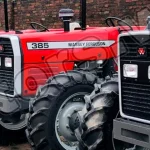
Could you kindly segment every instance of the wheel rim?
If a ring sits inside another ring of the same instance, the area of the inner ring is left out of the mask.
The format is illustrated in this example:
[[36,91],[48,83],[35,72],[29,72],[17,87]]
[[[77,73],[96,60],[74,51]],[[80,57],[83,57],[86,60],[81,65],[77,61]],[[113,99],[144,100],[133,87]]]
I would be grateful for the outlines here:
[[9,130],[19,130],[25,128],[27,124],[27,114],[22,114],[19,121],[15,123],[11,123],[10,121],[10,123],[6,123],[1,120],[0,121],[0,125]]
[[[68,97],[63,103],[59,109],[56,117],[55,126],[55,131],[57,139],[63,148],[69,150],[76,150],[77,145],[78,143],[76,139],[74,134],[69,127],[69,119],[72,114],[76,111],[81,111],[84,106],[84,96],[90,93],[84,92],[78,92]],[[70,138],[70,141],[66,139],[69,138]]]

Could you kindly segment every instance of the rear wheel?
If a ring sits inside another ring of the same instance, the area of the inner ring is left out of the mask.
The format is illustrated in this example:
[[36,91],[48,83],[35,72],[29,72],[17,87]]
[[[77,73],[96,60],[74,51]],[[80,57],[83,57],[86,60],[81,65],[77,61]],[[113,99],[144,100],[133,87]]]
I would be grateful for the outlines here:
[[84,96],[91,93],[94,88],[94,84],[98,81],[97,77],[92,74],[83,72],[73,71],[67,72],[69,73],[56,75],[44,86],[38,90],[37,95],[35,99],[31,101],[30,106],[30,116],[28,122],[28,127],[26,132],[29,141],[33,148],[37,150],[76,150],[78,143],[74,133],[74,130],[78,127],[79,123],[78,119],[76,117],[77,112],[82,110],[84,105]]

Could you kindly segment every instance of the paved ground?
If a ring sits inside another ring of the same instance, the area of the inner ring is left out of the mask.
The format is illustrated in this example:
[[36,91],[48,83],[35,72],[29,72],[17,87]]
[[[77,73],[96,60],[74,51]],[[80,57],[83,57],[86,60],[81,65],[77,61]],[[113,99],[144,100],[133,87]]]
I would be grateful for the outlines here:
[[9,142],[8,146],[4,146],[6,147],[0,145],[0,150],[31,150],[31,149],[27,141],[26,136],[24,130],[16,131],[11,131],[3,129],[6,136],[3,140],[7,137],[7,141],[9,141]]
[[0,145],[0,150],[31,150],[30,146],[27,144],[19,144],[21,145],[16,145],[12,146],[14,145],[6,147],[1,147]]

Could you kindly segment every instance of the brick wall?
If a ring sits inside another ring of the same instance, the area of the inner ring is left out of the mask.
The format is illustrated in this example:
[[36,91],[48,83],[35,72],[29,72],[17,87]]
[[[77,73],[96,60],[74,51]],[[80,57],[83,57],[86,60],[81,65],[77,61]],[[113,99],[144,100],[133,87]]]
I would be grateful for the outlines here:
[[[30,28],[29,23],[33,21],[40,23],[50,28],[58,28],[63,25],[62,24],[58,17],[58,12],[60,8],[71,8],[75,10],[76,16],[75,16],[77,19],[79,12],[80,7],[79,2],[79,0],[16,0],[15,8],[13,13],[12,4],[12,0],[8,0],[9,2],[9,13],[10,27],[13,28],[13,23],[15,19],[15,28],[18,29],[23,29]],[[137,25],[143,25],[147,22],[145,20],[148,15],[150,15],[150,0],[87,0],[87,23],[91,26],[103,26],[105,25],[104,21],[106,17],[110,16],[114,16],[122,18]],[[3,4],[4,3],[0,2],[0,29],[4,29],[4,19],[3,8]]]

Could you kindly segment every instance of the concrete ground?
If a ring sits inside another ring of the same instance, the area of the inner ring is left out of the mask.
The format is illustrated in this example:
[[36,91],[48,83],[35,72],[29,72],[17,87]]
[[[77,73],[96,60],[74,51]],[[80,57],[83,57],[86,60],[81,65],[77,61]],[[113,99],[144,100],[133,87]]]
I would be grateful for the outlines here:
[[1,147],[0,145],[0,150],[31,150],[30,146],[27,144],[20,144],[18,145],[12,145],[5,147]]
[[0,150],[31,150],[31,149],[28,143],[25,133],[24,129],[19,131],[11,131],[4,129],[3,128],[6,137],[4,137],[3,141],[7,136],[7,143],[8,141],[7,145],[9,146],[1,146],[0,144]]
[[30,146],[27,141],[24,131],[23,129],[22,131],[17,133],[18,132],[11,132],[10,134],[10,131],[5,133],[11,138],[8,140],[9,142],[8,146],[1,146],[0,144],[0,150],[31,150]]

